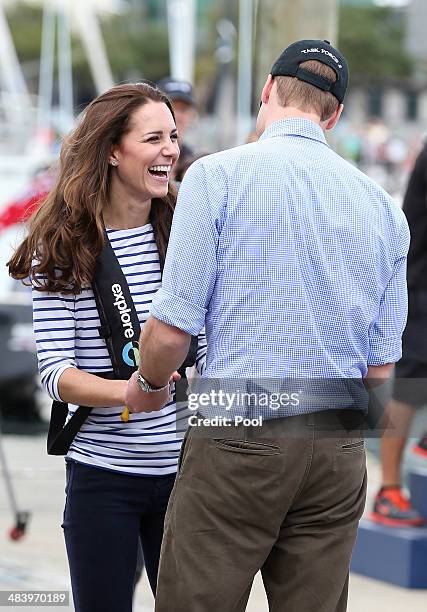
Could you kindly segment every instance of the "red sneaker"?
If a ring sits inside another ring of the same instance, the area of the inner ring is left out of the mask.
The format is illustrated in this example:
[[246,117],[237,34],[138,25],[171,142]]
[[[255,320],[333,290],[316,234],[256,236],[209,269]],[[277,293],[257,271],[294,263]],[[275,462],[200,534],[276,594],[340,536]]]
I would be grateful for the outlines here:
[[415,526],[413,527],[423,526],[426,522],[415,508],[411,504],[409,500],[402,492],[399,486],[387,488],[381,488],[375,498],[373,510],[368,517],[373,521],[391,527],[396,527]]
[[413,452],[427,459],[427,435],[426,433],[413,448]]

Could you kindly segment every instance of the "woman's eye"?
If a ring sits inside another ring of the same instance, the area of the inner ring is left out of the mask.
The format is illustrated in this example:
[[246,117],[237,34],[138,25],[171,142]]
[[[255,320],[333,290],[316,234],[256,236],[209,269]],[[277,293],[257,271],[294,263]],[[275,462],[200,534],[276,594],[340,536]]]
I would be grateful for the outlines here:
[[171,140],[177,141],[178,139],[178,134],[172,134],[171,136]]

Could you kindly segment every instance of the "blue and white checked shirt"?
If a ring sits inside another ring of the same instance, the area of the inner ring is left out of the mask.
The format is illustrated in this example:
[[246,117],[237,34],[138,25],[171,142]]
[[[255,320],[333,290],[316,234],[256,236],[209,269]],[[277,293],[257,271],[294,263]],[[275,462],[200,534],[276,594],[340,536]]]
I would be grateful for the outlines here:
[[381,188],[331,150],[320,127],[307,119],[292,118],[276,121],[267,128],[259,141],[202,158],[191,166],[181,186],[170,238],[162,286],[153,300],[151,314],[158,319],[196,335],[205,324],[208,343],[207,364],[204,376],[209,378],[290,377],[315,378],[359,378],[366,375],[368,365],[380,365],[397,361],[401,355],[401,337],[407,315],[406,260],[410,237],[406,220],[402,212]]

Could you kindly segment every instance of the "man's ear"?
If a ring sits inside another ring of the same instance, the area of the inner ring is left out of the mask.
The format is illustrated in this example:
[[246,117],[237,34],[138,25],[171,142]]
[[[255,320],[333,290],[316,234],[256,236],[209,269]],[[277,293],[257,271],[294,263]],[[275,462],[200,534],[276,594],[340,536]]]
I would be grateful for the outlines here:
[[343,104],[340,104],[335,112],[327,121],[325,128],[327,130],[333,129],[337,123],[342,113],[344,106]]
[[273,84],[274,80],[271,74],[269,74],[267,78],[266,82],[263,88],[261,96],[261,100],[264,104],[268,103],[270,97]]

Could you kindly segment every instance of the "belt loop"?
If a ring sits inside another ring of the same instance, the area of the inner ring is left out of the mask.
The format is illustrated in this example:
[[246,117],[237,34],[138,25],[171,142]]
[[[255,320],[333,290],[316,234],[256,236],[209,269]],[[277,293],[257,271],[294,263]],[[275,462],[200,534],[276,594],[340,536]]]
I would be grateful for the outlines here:
[[307,425],[313,426],[314,428],[315,424],[315,413],[308,413],[306,416],[306,421]]

